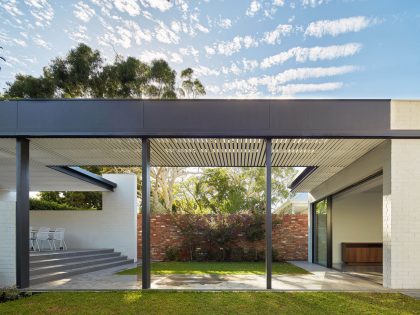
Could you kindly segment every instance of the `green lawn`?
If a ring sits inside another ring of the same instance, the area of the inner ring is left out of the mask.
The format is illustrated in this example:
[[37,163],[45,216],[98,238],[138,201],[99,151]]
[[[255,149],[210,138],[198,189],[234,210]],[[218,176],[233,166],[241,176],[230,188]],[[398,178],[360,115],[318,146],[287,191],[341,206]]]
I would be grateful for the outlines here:
[[259,314],[320,314],[324,315],[331,314],[420,314],[420,302],[400,294],[368,293],[299,292],[289,293],[261,292],[176,292],[160,291],[138,292],[120,292],[81,292],[43,293],[16,301],[0,304],[0,314],[93,314],[187,314]]
[[[222,275],[235,274],[265,274],[265,264],[262,262],[156,262],[152,264],[152,274],[164,275],[171,274],[218,274]],[[307,274],[307,271],[294,265],[287,263],[273,263],[272,270],[273,274]],[[118,273],[120,275],[141,275],[141,267],[124,270]]]

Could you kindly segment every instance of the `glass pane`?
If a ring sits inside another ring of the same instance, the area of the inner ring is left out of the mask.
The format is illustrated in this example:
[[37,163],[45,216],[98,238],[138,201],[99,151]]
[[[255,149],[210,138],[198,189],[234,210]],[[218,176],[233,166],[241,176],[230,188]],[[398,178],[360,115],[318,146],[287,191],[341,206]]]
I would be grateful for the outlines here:
[[322,200],[315,205],[316,225],[316,262],[321,265],[326,266],[327,264],[327,200]]

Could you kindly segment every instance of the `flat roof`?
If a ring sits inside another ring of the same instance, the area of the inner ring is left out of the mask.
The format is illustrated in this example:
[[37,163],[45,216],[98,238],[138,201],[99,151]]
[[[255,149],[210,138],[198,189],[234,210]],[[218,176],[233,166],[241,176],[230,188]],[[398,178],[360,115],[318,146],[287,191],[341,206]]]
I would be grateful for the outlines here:
[[326,137],[420,137],[420,130],[391,130],[390,123],[391,99],[351,99],[243,100],[201,99],[187,100],[91,99],[53,99],[45,100],[35,99],[33,100],[16,100],[2,101],[0,107],[0,137],[20,136],[29,137],[240,137],[255,138],[274,137],[281,138],[290,137],[297,138]]

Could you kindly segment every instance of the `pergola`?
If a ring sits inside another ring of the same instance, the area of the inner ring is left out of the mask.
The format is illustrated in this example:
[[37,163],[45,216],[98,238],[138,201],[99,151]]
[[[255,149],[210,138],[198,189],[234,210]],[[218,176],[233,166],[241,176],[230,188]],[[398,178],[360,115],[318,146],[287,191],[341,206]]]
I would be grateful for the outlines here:
[[294,192],[308,192],[376,147],[388,138],[420,138],[419,130],[400,130],[391,128],[390,113],[391,109],[390,100],[176,100],[172,101],[148,100],[106,100],[66,99],[61,100],[27,100],[3,101],[0,108],[0,189],[15,189],[17,194],[16,213],[16,243],[17,285],[21,288],[29,287],[29,191],[77,185],[80,190],[88,190],[95,186],[97,190],[112,190],[112,183],[107,183],[76,168],[90,165],[141,166],[143,186],[142,196],[142,288],[150,289],[150,166],[185,167],[236,167],[245,166],[266,168],[266,269],[267,290],[271,288],[271,227],[271,167],[306,167],[305,171],[290,185]]

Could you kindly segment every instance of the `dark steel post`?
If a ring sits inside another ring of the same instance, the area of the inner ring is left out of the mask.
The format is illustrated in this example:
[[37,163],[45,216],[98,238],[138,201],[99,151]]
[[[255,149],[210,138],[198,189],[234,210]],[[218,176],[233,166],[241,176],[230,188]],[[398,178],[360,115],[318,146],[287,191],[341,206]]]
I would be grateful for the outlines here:
[[19,289],[29,288],[29,228],[30,224],[29,219],[29,139],[17,138],[16,141],[16,284]]
[[332,268],[332,219],[332,204],[333,200],[332,196],[328,196],[327,199],[327,268]]
[[266,207],[265,226],[266,248],[266,289],[272,289],[272,224],[271,201],[271,167],[272,143],[271,139],[267,139],[266,142]]
[[151,261],[150,228],[150,159],[150,140],[146,138],[142,138],[142,289],[150,289],[151,285]]

